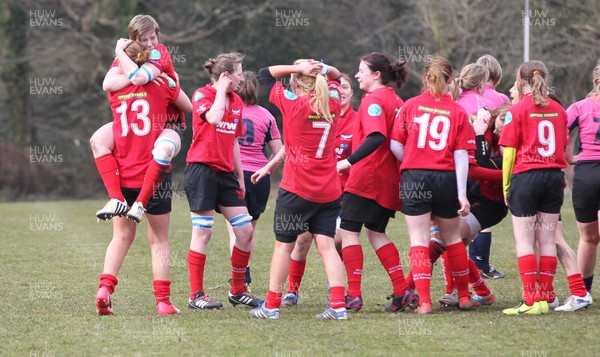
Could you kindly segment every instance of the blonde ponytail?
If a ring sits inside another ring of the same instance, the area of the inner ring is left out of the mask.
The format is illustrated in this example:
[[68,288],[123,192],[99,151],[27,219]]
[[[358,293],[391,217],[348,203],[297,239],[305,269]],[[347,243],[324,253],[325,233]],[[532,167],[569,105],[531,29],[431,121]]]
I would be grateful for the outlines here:
[[599,97],[600,97],[600,65],[598,65],[594,68],[593,72],[593,76],[594,94]]
[[449,87],[450,92],[451,96],[454,101],[458,101],[460,97],[460,86],[461,88],[460,81],[461,81],[460,78],[454,78],[451,83]]
[[329,92],[328,87],[327,80],[322,74],[318,74],[315,79],[314,90],[315,96],[309,100],[309,104],[312,110],[322,115],[329,123],[333,123],[333,117],[330,111],[329,100]]
[[[318,74],[314,77],[305,76],[301,73],[292,73],[292,82],[296,83],[302,92],[307,94],[311,92],[315,93],[314,97],[310,98],[308,104],[315,113],[320,114],[330,123],[333,123],[333,117],[330,111],[329,100],[328,82],[326,78],[323,74]],[[294,62],[294,65],[309,61],[305,59],[299,59]]]

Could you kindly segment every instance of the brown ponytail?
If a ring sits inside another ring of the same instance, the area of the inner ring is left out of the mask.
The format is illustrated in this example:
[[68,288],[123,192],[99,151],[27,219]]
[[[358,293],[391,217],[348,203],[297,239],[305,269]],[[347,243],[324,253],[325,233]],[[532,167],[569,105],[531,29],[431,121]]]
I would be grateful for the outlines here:
[[408,79],[408,66],[406,61],[399,61],[391,62],[387,56],[378,52],[374,52],[362,57],[361,61],[367,64],[367,65],[372,72],[377,72],[378,70],[381,74],[381,83],[388,86],[393,83],[399,89],[403,87]]
[[446,93],[447,85],[450,78],[452,78],[453,68],[449,61],[442,57],[431,57],[425,67],[425,73],[423,77],[426,88],[433,96],[439,99]]
[[241,64],[245,56],[241,54],[236,52],[219,54],[216,58],[210,58],[204,63],[204,67],[209,76],[214,83],[220,78],[221,73],[225,72],[234,73],[235,71],[235,67],[239,64]]
[[258,105],[258,82],[257,77],[255,72],[249,71],[244,71],[243,73],[244,81],[240,84],[238,88],[237,93],[243,101],[245,105]]
[[532,97],[535,104],[543,108],[545,108],[548,104],[547,99],[549,91],[549,88],[547,83],[548,71],[544,63],[537,60],[522,63],[517,72],[517,88],[520,97],[523,97],[523,80],[532,88]]
[[125,52],[130,59],[139,67],[148,61],[150,56],[150,51],[141,43],[137,41],[133,41],[126,47]]

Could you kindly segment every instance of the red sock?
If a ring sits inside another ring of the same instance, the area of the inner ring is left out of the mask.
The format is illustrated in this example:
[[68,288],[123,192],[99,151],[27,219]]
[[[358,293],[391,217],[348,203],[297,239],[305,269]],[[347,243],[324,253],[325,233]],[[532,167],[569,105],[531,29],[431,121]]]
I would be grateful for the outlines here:
[[458,297],[470,297],[468,286],[469,280],[469,265],[465,245],[461,242],[446,246],[448,257],[448,266],[451,270],[455,285],[458,291]]
[[232,268],[231,289],[231,293],[235,295],[245,292],[247,289],[244,283],[246,268],[248,264],[250,257],[250,252],[245,252],[234,246],[231,257]]
[[392,282],[394,295],[400,295],[404,293],[407,288],[398,251],[394,243],[388,243],[377,250],[376,253],[379,259],[389,276]]
[[270,290],[269,290],[266,297],[265,308],[270,309],[279,308],[281,305],[282,297],[282,293],[280,292],[274,292]]
[[414,290],[415,289],[415,285],[413,277],[412,270],[410,270],[407,274],[405,280],[408,287],[409,288]]
[[451,294],[454,290],[454,282],[451,271],[448,265],[448,257],[446,252],[445,251],[442,255],[442,261],[441,259],[443,273],[444,275],[445,289],[445,293],[447,294]]
[[290,258],[290,268],[288,276],[288,288],[287,292],[292,292],[297,294],[303,277],[306,265],[306,260],[302,261],[298,261]]
[[152,159],[146,170],[141,190],[137,197],[136,201],[141,202],[144,207],[147,207],[148,202],[151,198],[154,192],[158,189],[165,178],[170,171],[172,165],[162,165],[153,160]]
[[419,296],[420,304],[426,302],[431,303],[430,291],[431,277],[431,263],[429,259],[429,250],[427,247],[419,246],[414,246],[409,249],[410,262],[410,266],[416,288]]
[[110,294],[113,294],[115,288],[118,283],[118,280],[114,275],[110,274],[102,274],[101,273],[100,278],[99,288],[103,286],[106,286],[109,291]]
[[329,306],[334,309],[345,307],[345,288],[342,286],[332,286],[331,285],[330,290]]
[[124,201],[124,197],[121,191],[120,178],[119,174],[118,165],[115,158],[112,154],[109,154],[95,159],[95,163],[99,173],[106,188],[110,199],[115,198]]
[[587,292],[584,281],[583,280],[581,274],[577,273],[569,276],[567,278],[569,284],[570,292],[571,290],[571,295],[575,296],[582,297],[586,296]]
[[432,263],[432,266],[446,250],[432,240],[430,240],[429,246],[429,250],[430,260]]
[[485,283],[474,261],[470,258],[468,258],[469,264],[469,283],[473,288],[476,294],[480,296],[488,296],[491,292]]
[[538,291],[540,295],[540,301],[546,300],[547,302],[551,302],[555,299],[556,295],[553,286],[553,281],[556,271],[558,261],[556,256],[541,256],[539,262],[539,274]]
[[162,302],[169,304],[170,302],[170,287],[171,281],[169,280],[155,280],[153,281],[154,289],[154,294],[157,303]]
[[348,282],[348,295],[353,298],[361,295],[361,282],[363,270],[364,258],[361,245],[353,245],[347,247],[342,250],[342,254],[344,255],[344,259],[343,259],[346,270]]
[[190,281],[191,291],[190,298],[194,298],[197,291],[199,290],[205,293],[203,286],[203,280],[204,270],[206,262],[206,255],[190,250],[188,250],[188,268]]
[[537,270],[537,262],[534,254],[523,256],[518,258],[518,266],[522,282],[523,288],[523,300],[527,305],[531,306],[536,300],[536,296],[537,286],[536,282]]

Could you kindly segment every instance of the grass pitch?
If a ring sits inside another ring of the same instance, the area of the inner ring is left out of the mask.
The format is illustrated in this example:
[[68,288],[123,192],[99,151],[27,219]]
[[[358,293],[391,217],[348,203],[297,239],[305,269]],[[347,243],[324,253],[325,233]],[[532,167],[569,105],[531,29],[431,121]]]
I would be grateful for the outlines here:
[[[175,199],[170,230],[171,254],[172,300],[183,312],[177,316],[158,317],[155,312],[149,251],[144,223],[140,224],[137,237],[118,276],[119,284],[113,297],[114,316],[100,317],[95,313],[94,299],[106,249],[112,232],[110,223],[96,223],[94,212],[103,205],[104,201],[74,201],[0,204],[2,224],[0,259],[2,265],[0,291],[0,354],[28,356],[90,356],[103,355],[126,356],[356,356],[541,356],[596,355],[600,350],[597,329],[600,324],[600,303],[577,313],[552,313],[542,316],[504,316],[500,310],[516,305],[520,300],[521,291],[510,219],[506,219],[494,229],[492,263],[507,273],[507,278],[488,282],[498,298],[495,305],[464,312],[443,310],[434,305],[434,313],[428,316],[417,316],[409,312],[393,314],[383,312],[392,285],[368,243],[363,239],[365,262],[363,281],[364,308],[358,313],[349,313],[349,321],[317,321],[313,318],[326,307],[326,279],[320,258],[314,248],[310,252],[298,306],[281,310],[281,318],[275,321],[253,320],[245,307],[234,308],[226,301],[230,266],[227,234],[222,217],[217,217],[208,253],[205,282],[206,291],[225,305],[224,309],[216,311],[189,310],[186,305],[189,292],[186,257],[191,231],[187,202],[183,199]],[[274,199],[258,224],[256,249],[251,263],[253,279],[252,292],[264,298],[268,284],[268,274],[274,238],[271,232]],[[404,266],[408,266],[407,252],[409,245],[403,217],[400,213],[389,225],[388,233],[399,248]],[[575,250],[578,238],[570,201],[566,201],[563,210],[565,236]],[[569,295],[565,272],[559,267],[554,285],[561,301]],[[434,268],[431,298],[436,299],[444,293],[440,265]]]

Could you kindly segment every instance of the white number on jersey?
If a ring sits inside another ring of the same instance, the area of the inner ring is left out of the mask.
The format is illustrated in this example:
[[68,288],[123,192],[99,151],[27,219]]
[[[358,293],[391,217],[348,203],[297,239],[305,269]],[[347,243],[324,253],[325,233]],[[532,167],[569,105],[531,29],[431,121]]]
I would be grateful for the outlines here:
[[[540,144],[548,148],[538,148],[537,150],[540,155],[546,157],[552,156],[556,150],[556,145],[555,130],[554,126],[552,122],[547,120],[541,120],[538,125],[538,137]],[[547,136],[546,133],[546,127],[547,129]]]
[[[430,114],[426,113],[413,119],[415,123],[419,124],[419,135],[417,145],[418,148],[425,148],[427,143],[432,150],[439,151],[444,150],[447,144],[450,127],[450,121],[447,117],[440,115],[435,116],[429,124]],[[433,140],[427,140],[427,135],[428,133]]]
[[324,129],[323,133],[321,137],[317,151],[315,155],[315,158],[322,158],[325,147],[330,130],[331,126],[332,125],[328,122],[312,122],[312,127],[318,129]]
[[[151,128],[151,122],[148,116],[150,109],[150,105],[146,100],[142,99],[137,99],[132,103],[131,107],[131,111],[137,112],[136,119],[141,121],[141,129],[139,124],[135,122],[131,123],[131,129],[134,134],[138,136],[142,136],[146,135],[150,132]],[[127,118],[127,101],[122,101],[120,106],[116,109],[116,113],[121,114],[120,118],[122,133],[123,137],[127,136],[129,131],[129,124]]]

